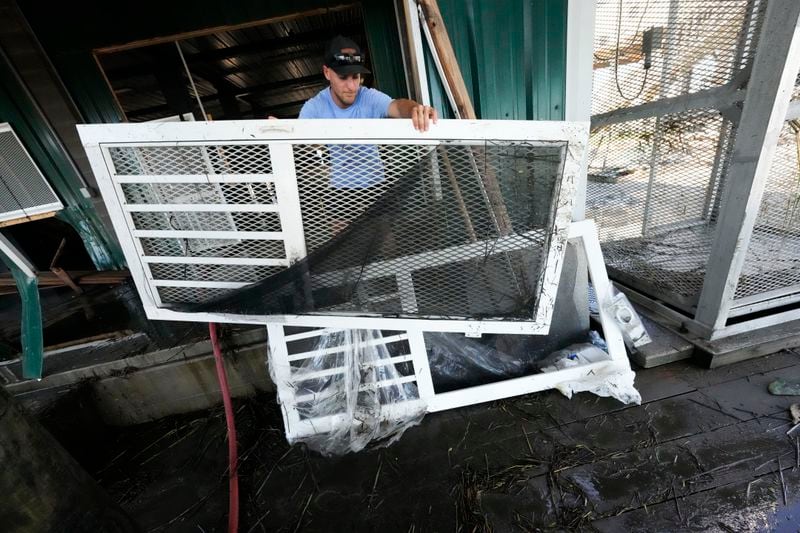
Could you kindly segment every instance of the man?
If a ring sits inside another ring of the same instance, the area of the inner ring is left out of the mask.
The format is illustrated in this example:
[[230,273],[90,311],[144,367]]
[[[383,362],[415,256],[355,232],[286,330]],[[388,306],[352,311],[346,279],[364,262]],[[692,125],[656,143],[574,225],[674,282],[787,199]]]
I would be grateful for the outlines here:
[[[299,115],[299,119],[338,119],[411,118],[414,127],[421,132],[427,131],[432,123],[437,123],[438,115],[435,109],[408,99],[394,99],[380,91],[362,86],[362,75],[371,73],[364,65],[365,57],[358,45],[350,39],[338,35],[329,43],[324,57],[323,74],[330,84],[304,104]],[[342,230],[361,211],[354,205],[366,197],[358,192],[369,188],[374,195],[381,193],[372,187],[384,181],[385,175],[378,147],[374,145],[330,144],[328,148],[330,168],[330,188],[326,195],[326,209],[329,213],[334,234]]]
[[369,70],[364,66],[365,58],[359,46],[354,41],[338,35],[330,42],[324,59],[323,74],[330,85],[305,103],[298,118],[411,118],[415,128],[423,132],[428,130],[431,122],[436,123],[438,116],[435,109],[408,99],[393,99],[380,91],[362,86],[362,74],[370,74]]

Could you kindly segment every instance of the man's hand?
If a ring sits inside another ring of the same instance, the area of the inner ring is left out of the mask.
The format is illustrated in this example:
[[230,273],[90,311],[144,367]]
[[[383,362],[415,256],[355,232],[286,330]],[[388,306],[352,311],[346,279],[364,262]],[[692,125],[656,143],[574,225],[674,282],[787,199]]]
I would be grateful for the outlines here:
[[435,124],[438,120],[438,114],[435,108],[419,104],[413,108],[411,117],[414,126],[418,131],[423,132],[427,131],[431,122]]
[[438,112],[432,107],[423,105],[408,99],[396,99],[391,102],[388,112],[389,117],[394,118],[411,118],[414,128],[421,132],[427,131],[431,123],[435,124],[438,120]]

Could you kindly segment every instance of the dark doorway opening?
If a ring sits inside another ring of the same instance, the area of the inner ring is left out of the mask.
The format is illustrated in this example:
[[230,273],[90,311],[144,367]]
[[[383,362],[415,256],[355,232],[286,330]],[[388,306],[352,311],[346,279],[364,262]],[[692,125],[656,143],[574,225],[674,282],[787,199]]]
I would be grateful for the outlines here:
[[[196,31],[190,36],[179,35],[159,40],[159,44],[122,46],[117,50],[95,52],[97,60],[126,119],[131,122],[162,120],[219,120],[265,118],[270,115],[280,118],[296,118],[304,102],[327,85],[321,71],[322,58],[326,44],[334,35],[341,34],[354,39],[366,52],[368,62],[370,57],[361,5],[355,4],[338,9],[272,21],[198,35]],[[198,97],[206,116],[201,111]]]

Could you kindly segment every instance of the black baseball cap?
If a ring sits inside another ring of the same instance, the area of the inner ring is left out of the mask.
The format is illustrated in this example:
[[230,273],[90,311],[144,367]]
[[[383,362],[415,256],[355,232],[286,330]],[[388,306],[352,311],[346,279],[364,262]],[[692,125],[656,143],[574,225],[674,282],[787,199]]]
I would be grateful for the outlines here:
[[[324,64],[335,71],[338,74],[351,74],[355,73],[368,74],[372,73],[364,66],[365,61],[365,57],[360,48],[353,40],[340,35],[335,37],[330,41],[325,55]],[[354,50],[354,52],[349,52],[345,53],[341,50]]]

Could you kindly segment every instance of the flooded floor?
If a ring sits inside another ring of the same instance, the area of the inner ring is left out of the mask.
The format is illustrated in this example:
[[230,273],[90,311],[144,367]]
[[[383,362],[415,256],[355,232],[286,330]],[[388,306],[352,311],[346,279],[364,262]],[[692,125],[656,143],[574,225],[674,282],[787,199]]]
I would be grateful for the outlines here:
[[[541,529],[615,531],[797,531],[800,526],[800,443],[785,434],[792,425],[788,408],[798,397],[769,395],[767,385],[774,379],[800,380],[800,354],[785,351],[711,371],[686,361],[638,372],[636,383],[644,399],[641,406],[626,407],[615,401],[582,393],[570,400],[553,391],[430,415],[392,446],[337,458],[326,458],[285,443],[280,415],[272,395],[235,402],[239,439],[241,532],[424,531],[537,531]],[[97,442],[65,443],[84,452],[77,457],[147,531],[225,532],[228,494],[224,419],[221,408],[129,428],[97,432]],[[57,425],[58,415],[47,422]]]

